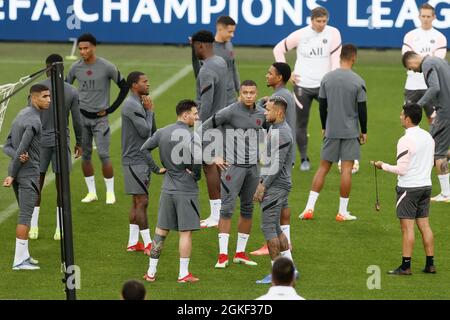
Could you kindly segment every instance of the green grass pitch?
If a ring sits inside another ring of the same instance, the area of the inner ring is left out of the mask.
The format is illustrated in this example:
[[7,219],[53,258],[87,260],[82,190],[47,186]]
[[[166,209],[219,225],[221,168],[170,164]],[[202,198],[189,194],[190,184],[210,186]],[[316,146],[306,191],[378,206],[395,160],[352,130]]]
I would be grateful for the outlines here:
[[[435,236],[435,254],[438,274],[430,275],[420,273],[425,261],[420,235],[416,232],[416,243],[412,264],[413,277],[389,277],[385,272],[401,263],[401,235],[398,221],[395,215],[395,176],[379,172],[379,187],[382,210],[378,213],[374,211],[375,191],[373,167],[369,166],[369,160],[383,160],[391,163],[395,162],[396,144],[403,131],[399,123],[399,115],[403,99],[404,71],[401,65],[399,51],[375,51],[361,50],[355,70],[366,80],[368,91],[369,129],[368,144],[362,147],[361,170],[354,177],[349,209],[359,219],[355,222],[337,223],[335,219],[339,201],[339,175],[336,167],[331,170],[316,207],[316,218],[312,221],[299,221],[298,215],[305,205],[314,172],[318,165],[321,140],[320,123],[317,102],[313,107],[309,125],[310,141],[309,147],[313,170],[304,174],[295,168],[290,203],[292,209],[291,232],[294,259],[302,275],[296,286],[298,293],[308,299],[449,299],[450,245],[448,241],[450,215],[450,204],[431,204],[431,223]],[[128,214],[131,198],[124,194],[120,156],[120,128],[112,134],[111,155],[115,170],[117,203],[112,206],[105,206],[105,188],[98,159],[94,153],[94,162],[99,202],[84,205],[80,201],[86,191],[79,161],[75,165],[71,177],[75,262],[81,269],[81,290],[77,291],[78,299],[118,299],[122,283],[129,278],[141,279],[148,266],[148,258],[141,253],[126,253],[125,248],[128,237]],[[176,282],[178,274],[178,237],[176,233],[170,233],[159,264],[157,282],[146,285],[149,299],[252,299],[265,293],[269,287],[254,283],[270,271],[269,257],[256,257],[257,268],[233,264],[224,270],[214,270],[218,251],[217,228],[194,232],[190,271],[201,279],[200,283],[182,285]],[[39,240],[30,241],[30,251],[41,263],[41,270],[34,272],[15,272],[11,270],[14,248],[16,212],[6,219],[2,218],[15,200],[12,190],[0,187],[0,299],[65,299],[60,268],[60,243],[53,240],[55,221],[55,188],[53,182],[44,189],[40,218]],[[190,48],[169,46],[125,46],[99,45],[97,54],[114,62],[125,76],[136,69],[149,74],[152,91],[190,63]],[[0,84],[8,83],[41,68],[47,55],[56,52],[67,55],[72,45],[52,44],[0,43]],[[237,48],[236,53],[241,79],[257,80],[260,96],[270,95],[272,90],[266,87],[264,76],[273,59],[270,48]],[[189,72],[155,100],[157,125],[161,127],[175,121],[174,108],[178,100],[195,97],[195,85],[193,73]],[[12,120],[26,102],[26,92],[20,92],[10,103],[0,136],[0,144],[4,143]],[[152,237],[156,222],[157,206],[162,178],[153,175],[150,190],[149,220]],[[252,234],[247,247],[250,252],[264,243],[260,228],[260,208],[256,204]],[[381,274],[381,290],[368,290],[368,266],[380,266]],[[200,184],[201,217],[209,216],[209,204],[204,180]],[[237,232],[237,210],[234,217],[229,252],[234,255]],[[0,178],[6,177],[8,158],[0,153]],[[433,195],[439,191],[437,179],[433,173]],[[110,117],[111,123],[120,117],[119,111]],[[114,99],[118,91],[113,84],[112,95]],[[290,54],[289,59],[293,66],[294,56]],[[427,128],[426,121],[422,121],[422,127]]]

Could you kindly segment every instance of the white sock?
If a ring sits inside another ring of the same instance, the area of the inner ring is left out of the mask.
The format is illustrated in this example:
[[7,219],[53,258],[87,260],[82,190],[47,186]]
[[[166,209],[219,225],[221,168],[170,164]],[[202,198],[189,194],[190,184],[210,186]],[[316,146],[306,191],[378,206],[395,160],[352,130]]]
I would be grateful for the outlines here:
[[135,245],[136,245],[139,239],[139,226],[135,224],[130,224],[129,227],[129,236],[128,247]]
[[106,178],[104,178],[105,183],[107,192],[115,193],[114,192],[114,177],[108,179]]
[[231,235],[224,233],[220,233],[218,234],[219,240],[219,250],[220,254],[224,254],[228,255],[228,248],[229,236]]
[[94,194],[96,194],[95,177],[96,176],[91,176],[89,177],[85,177],[85,181],[88,188],[88,192]]
[[290,250],[285,250],[287,251],[280,252],[280,255],[283,257],[285,257],[291,260],[292,262],[293,260],[293,258]]
[[186,277],[189,273],[188,269],[189,265],[190,258],[180,258],[179,276],[179,279]]
[[338,212],[343,215],[349,214],[348,213],[347,209],[348,207],[349,198],[344,198],[340,197],[340,201],[339,210]]
[[446,174],[444,175],[438,175],[438,178],[440,183],[441,189],[441,193],[445,196],[450,196],[450,185],[449,178],[450,174]]
[[247,243],[249,238],[249,234],[238,233],[237,246],[236,252],[245,252]]
[[57,207],[56,210],[56,229],[60,229],[60,224],[59,209],[61,208]]
[[220,217],[221,201],[221,199],[218,199],[214,200],[210,200],[211,216],[214,220],[218,221]]
[[146,230],[140,230],[140,233],[144,243],[144,247],[147,247],[149,243],[151,243],[152,240],[151,239],[150,233],[149,229],[144,229]]
[[40,210],[40,207],[34,207],[34,208],[31,221],[31,227],[38,227],[38,223]]
[[15,266],[21,263],[28,258],[29,258],[28,247],[28,240],[24,240],[18,239],[16,237],[16,241],[15,254],[13,266]]
[[283,233],[286,237],[290,246],[291,243],[290,234],[290,225],[281,225],[280,227]]
[[308,199],[308,201],[306,206],[305,211],[311,209],[313,210],[315,206],[315,204],[319,196],[319,193],[312,191],[311,190]]
[[156,274],[157,268],[158,263],[159,259],[155,259],[151,258],[149,260],[149,267],[147,273],[148,275],[153,276]]

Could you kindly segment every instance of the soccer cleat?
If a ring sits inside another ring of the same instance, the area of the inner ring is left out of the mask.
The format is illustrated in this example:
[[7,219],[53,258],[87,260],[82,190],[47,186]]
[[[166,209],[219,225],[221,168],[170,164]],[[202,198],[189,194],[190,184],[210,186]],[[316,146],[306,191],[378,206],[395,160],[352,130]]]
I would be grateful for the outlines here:
[[34,240],[38,239],[38,227],[30,227],[29,234],[28,232],[28,237],[29,239]]
[[98,200],[98,198],[96,194],[92,193],[88,193],[81,201],[83,203],[90,203]]
[[127,250],[128,252],[143,251],[145,250],[144,245],[143,243],[139,242],[134,245],[127,247]]
[[218,225],[218,220],[216,220],[210,216],[210,217],[206,218],[208,219],[202,220],[200,222],[200,227],[203,229],[214,227],[217,227]]
[[268,247],[266,243],[264,246],[263,246],[259,249],[249,253],[252,255],[261,256],[266,255],[270,254],[269,253]]
[[116,201],[115,194],[112,192],[107,192],[106,195],[106,204],[114,204]]
[[336,217],[336,221],[340,222],[356,220],[358,218],[355,216],[350,215],[350,213],[344,214],[342,214],[338,213]]
[[271,284],[272,282],[272,274],[268,274],[268,275],[263,278],[264,279],[258,280],[257,279],[256,284]]
[[147,272],[145,275],[144,273],[143,279],[148,282],[154,282],[156,279],[156,275],[149,275]]
[[404,270],[400,267],[394,270],[390,271],[388,271],[389,276],[390,275],[400,275],[398,276],[405,275],[412,275],[411,269],[409,268],[405,270]]
[[303,171],[309,171],[311,169],[311,165],[308,157],[307,159],[303,159],[301,162],[300,170]]
[[54,235],[54,237],[53,237],[55,241],[60,241],[61,239],[61,233],[59,228],[56,228]]
[[30,257],[29,258],[25,260],[21,263],[17,265],[12,267],[12,270],[39,270],[40,268],[38,265],[38,261]]
[[224,254],[219,254],[218,260],[215,266],[215,268],[223,269],[227,267],[229,263],[228,259],[228,255]]
[[190,272],[188,275],[182,278],[178,278],[177,282],[180,283],[197,282],[201,279],[194,277]]
[[144,254],[148,256],[150,256],[152,245],[150,242],[145,248],[144,250]]
[[305,220],[312,220],[314,216],[314,213],[313,209],[307,209],[309,210],[305,210],[303,213],[302,212],[299,216],[300,219]]
[[436,272],[436,268],[433,264],[432,266],[426,266],[422,271],[422,272],[427,273],[435,274]]
[[450,196],[445,196],[445,195],[441,193],[442,194],[440,194],[436,196],[431,198],[430,200],[434,202],[445,202],[450,203]]
[[236,253],[233,259],[233,263],[246,264],[244,265],[255,266],[258,264],[246,256],[245,252],[236,252]]

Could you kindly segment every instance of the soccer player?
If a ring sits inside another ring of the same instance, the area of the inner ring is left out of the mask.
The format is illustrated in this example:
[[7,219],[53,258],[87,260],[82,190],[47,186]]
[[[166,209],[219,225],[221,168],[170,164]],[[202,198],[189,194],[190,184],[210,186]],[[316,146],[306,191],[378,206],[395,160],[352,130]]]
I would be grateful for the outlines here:
[[327,25],[329,16],[328,11],[322,7],[317,7],[311,11],[311,24],[292,33],[286,38],[280,41],[273,50],[276,62],[286,62],[285,54],[292,49],[297,48],[297,58],[293,75],[294,89],[297,107],[297,135],[296,139],[301,157],[301,163],[300,170],[304,171],[308,171],[311,167],[307,152],[308,140],[307,128],[309,119],[310,110],[313,99],[318,100],[319,89],[322,78],[328,72],[334,70],[339,67],[339,57],[341,49],[341,36],[339,31],[335,28]]
[[[422,26],[411,31],[406,34],[403,41],[402,54],[406,53],[408,51],[413,51],[423,56],[433,56],[445,59],[447,51],[447,41],[446,37],[432,26],[432,24],[436,17],[434,7],[427,3],[421,4],[419,18]],[[408,69],[404,95],[406,103],[417,103],[423,96],[427,88],[423,73],[410,70]],[[431,125],[433,112],[435,111],[431,102],[423,107]]]
[[414,223],[416,223],[422,236],[423,243],[426,255],[426,264],[423,272],[428,273],[436,273],[436,269],[434,265],[434,242],[433,233],[429,224],[429,214],[430,198],[432,186],[431,175],[435,144],[430,134],[418,126],[422,118],[422,110],[420,106],[416,104],[406,104],[400,114],[401,127],[405,128],[405,135],[398,140],[397,149],[397,161],[396,165],[390,165],[381,161],[377,161],[373,164],[378,168],[398,175],[397,192],[397,202],[396,209],[402,232],[403,243],[402,248],[402,263],[397,269],[387,272],[392,275],[411,275],[411,260],[414,244]]
[[146,300],[146,291],[145,287],[140,281],[134,280],[129,280],[124,283],[122,288],[121,295],[122,300]]
[[423,57],[417,53],[408,50],[403,56],[403,64],[407,70],[411,70],[417,72],[421,72],[424,74],[426,83],[428,87],[423,97],[416,103],[422,107],[427,105],[433,102],[436,110],[436,116],[431,127],[430,133],[435,141],[435,162],[436,170],[440,184],[441,190],[440,194],[431,198],[431,201],[450,203],[450,192],[449,169],[447,159],[447,153],[450,146],[450,67],[447,61],[440,58],[427,56]]
[[[82,34],[77,41],[81,59],[72,66],[67,76],[66,81],[71,84],[77,79],[79,87],[80,111],[82,115],[83,129],[82,147],[83,151],[82,160],[82,169],[88,189],[88,193],[81,201],[85,203],[89,203],[98,200],[95,183],[94,170],[91,160],[92,152],[92,141],[95,140],[99,157],[102,163],[102,169],[106,187],[106,204],[114,204],[116,200],[114,192],[114,177],[113,168],[109,153],[111,135],[108,118],[108,114],[113,113],[125,99],[129,90],[126,81],[121,75],[118,69],[110,62],[100,57],[96,56],[96,51],[97,39],[91,34]],[[121,90],[115,102],[110,106],[110,86],[111,80],[115,82]]]
[[[148,255],[150,254],[151,244],[151,238],[148,223],[147,213],[148,201],[148,189],[152,172],[156,174],[164,173],[166,170],[155,165],[150,153],[141,151],[140,149],[146,140],[152,136],[156,131],[155,115],[153,111],[153,104],[149,95],[149,81],[147,75],[141,72],[136,71],[130,73],[126,79],[130,89],[130,94],[124,102],[121,112],[122,122],[122,161],[125,189],[126,193],[132,195],[132,205],[129,216],[129,238],[127,247],[127,251],[143,251]],[[139,241],[139,232],[143,240],[143,244]]]
[[215,268],[226,268],[228,264],[228,246],[231,229],[231,220],[235,207],[237,197],[240,196],[240,217],[238,225],[238,234],[236,254],[233,259],[233,263],[241,263],[253,266],[258,264],[249,259],[245,252],[252,225],[253,203],[253,196],[259,181],[258,164],[258,133],[265,123],[264,109],[255,104],[257,97],[257,87],[255,82],[251,80],[245,80],[241,84],[239,101],[223,109],[215,114],[199,128],[203,134],[207,131],[221,126],[225,134],[225,160],[217,155],[213,161],[222,171],[220,182],[222,203],[219,222],[219,256]]
[[[309,220],[313,218],[314,208],[320,192],[325,182],[326,177],[333,163],[341,159],[341,172],[340,203],[336,221],[356,220],[355,216],[351,215],[347,210],[351,188],[352,171],[354,160],[360,158],[360,144],[365,144],[367,140],[367,122],[366,89],[364,80],[352,70],[357,57],[357,50],[355,46],[348,44],[342,47],[340,68],[325,75],[322,81],[319,94],[320,112],[324,141],[322,146],[320,166],[314,177],[306,208],[300,215],[300,219]],[[357,127],[359,118],[360,129]]]
[[[227,64],[228,71],[227,76],[227,106],[237,101],[236,97],[239,90],[240,82],[239,75],[235,59],[234,49],[231,40],[234,36],[236,28],[236,23],[230,16],[220,16],[216,22],[216,29],[215,40],[213,44],[214,54],[224,59]],[[202,65],[200,60],[196,57],[194,51],[192,60],[195,77],[197,78],[200,69]]]
[[8,169],[8,174],[3,183],[3,187],[13,187],[19,208],[19,215],[16,230],[16,242],[15,255],[12,270],[35,270],[40,269],[38,262],[30,256],[28,244],[28,235],[34,206],[37,200],[39,193],[39,166],[41,126],[40,112],[49,108],[51,97],[49,88],[41,84],[35,84],[30,89],[30,105],[24,108],[16,117],[12,124],[11,130],[9,134],[3,150],[11,159]]
[[[270,160],[261,176],[260,182],[254,194],[254,200],[261,202],[262,211],[261,228],[267,243],[270,256],[273,264],[276,258],[280,256],[284,256],[292,260],[292,255],[289,246],[288,240],[280,226],[280,219],[283,211],[289,211],[288,196],[292,186],[291,171],[292,173],[292,154],[295,150],[295,147],[291,129],[286,120],[287,103],[283,97],[272,96],[269,100],[266,106],[265,116],[267,122],[271,124],[268,134],[268,140],[267,149],[270,153]],[[256,283],[271,283],[272,279],[272,275],[270,274],[262,280]],[[272,149],[274,139],[276,138],[277,148],[273,154]]]
[[[40,191],[37,202],[34,207],[29,234],[29,239],[38,239],[39,230],[38,225],[42,192],[46,174],[51,161],[53,171],[56,177],[56,187],[59,193],[58,179],[59,173],[59,167],[56,160],[56,152],[55,127],[53,111],[53,104],[51,103],[48,109],[43,110],[40,114],[42,126],[40,142]],[[74,149],[75,160],[82,155],[81,139],[82,141],[82,126],[79,108],[79,99],[77,89],[68,83],[64,83],[64,96],[65,100],[64,107],[64,111],[68,119],[70,113],[72,117],[72,123],[75,134],[76,142]],[[56,220],[56,227],[54,235],[54,240],[60,240],[61,238],[59,213],[61,206],[59,202],[59,197],[57,197]],[[63,58],[58,54],[50,54],[46,60],[46,66],[49,67],[54,63],[63,62]],[[40,83],[51,89],[50,71],[47,71],[48,78]],[[70,131],[67,127],[67,138],[70,146]],[[72,162],[71,159],[70,150],[68,150],[69,166]]]
[[[170,230],[179,231],[179,242],[180,264],[178,282],[183,283],[200,281],[188,271],[192,247],[192,231],[200,229],[199,205],[198,196],[199,192],[197,182],[200,178],[201,172],[201,155],[196,155],[198,151],[201,151],[200,138],[196,139],[191,129],[198,118],[198,112],[196,102],[189,100],[181,100],[176,107],[177,119],[176,123],[157,130],[155,134],[145,142],[141,150],[148,152],[158,147],[161,161],[167,170],[165,174],[160,197],[157,226],[152,244],[148,270],[144,276],[145,280],[151,282],[155,281],[157,266],[165,240]],[[174,156],[176,154],[181,156],[179,158]]]
[[[192,35],[192,44],[194,52],[197,58],[204,61],[203,65],[200,69],[197,79],[196,85],[197,93],[197,100],[199,108],[199,115],[201,122],[205,121],[217,112],[227,106],[227,83],[228,75],[227,70],[227,65],[224,59],[214,54],[213,44],[214,40],[213,34],[208,31],[202,30]],[[210,202],[210,216],[201,222],[201,228],[216,227],[218,224],[221,204],[220,189],[220,170],[215,164],[205,163],[203,167],[206,179]]]
[[[287,102],[286,121],[291,129],[294,142],[293,146],[295,146],[296,128],[296,113],[295,102],[291,92],[285,87],[291,76],[291,68],[287,63],[277,62],[271,65],[266,75],[267,86],[271,87],[275,90],[271,98],[278,97],[282,97]],[[287,238],[289,245],[291,244],[290,235],[290,208],[283,208],[281,212],[281,229]],[[269,255],[267,244],[262,247],[255,251],[251,252],[252,255]],[[296,155],[295,148],[291,151],[292,159],[292,165],[294,165]]]

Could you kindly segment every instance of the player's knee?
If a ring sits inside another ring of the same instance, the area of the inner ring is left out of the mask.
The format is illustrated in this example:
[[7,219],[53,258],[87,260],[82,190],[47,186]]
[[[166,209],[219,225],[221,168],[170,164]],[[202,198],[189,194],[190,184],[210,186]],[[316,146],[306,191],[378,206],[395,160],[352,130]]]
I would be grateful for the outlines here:
[[241,209],[240,213],[242,218],[246,219],[250,219],[252,218],[253,210],[253,203],[249,203],[245,204],[241,204]]
[[110,158],[109,154],[105,153],[99,153],[99,157],[102,163],[102,165],[106,165],[110,163]]
[[261,227],[262,231],[262,232],[266,241],[273,240],[271,239],[277,238],[277,235],[275,226],[266,225]]
[[142,207],[147,207],[148,205],[148,197],[142,196],[138,197],[137,197],[135,201],[137,207],[144,208]]

